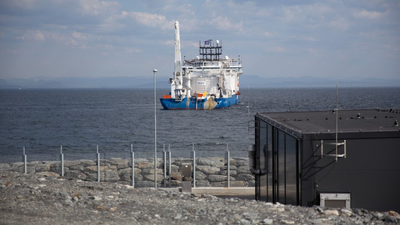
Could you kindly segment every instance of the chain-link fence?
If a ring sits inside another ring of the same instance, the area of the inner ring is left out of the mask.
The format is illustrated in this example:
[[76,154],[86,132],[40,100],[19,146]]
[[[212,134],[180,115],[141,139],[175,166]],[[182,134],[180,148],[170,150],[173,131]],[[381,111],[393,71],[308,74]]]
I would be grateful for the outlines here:
[[[16,155],[2,155],[0,159],[0,169],[16,171],[29,174],[39,173],[46,176],[60,176],[69,179],[76,179],[101,182],[118,182],[123,183],[137,187],[182,187],[182,180],[190,180],[193,187],[241,187],[254,186],[254,177],[251,173],[248,166],[248,158],[229,150],[228,144],[225,151],[196,151],[193,143],[190,150],[182,152],[174,152],[169,145],[164,145],[156,151],[134,151],[131,145],[131,150],[115,151],[105,151],[97,146],[92,152],[83,152],[69,151],[67,147],[60,146],[57,152],[50,154],[41,154],[37,153],[29,154],[29,149],[23,148],[22,154]],[[190,177],[184,177],[183,173],[184,168],[190,169]]]

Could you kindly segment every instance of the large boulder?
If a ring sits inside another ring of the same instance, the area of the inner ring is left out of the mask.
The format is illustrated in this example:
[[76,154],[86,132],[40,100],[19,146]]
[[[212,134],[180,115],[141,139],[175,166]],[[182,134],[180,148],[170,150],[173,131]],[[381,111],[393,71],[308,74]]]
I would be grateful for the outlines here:
[[[237,171],[235,170],[230,170],[230,176],[236,176],[237,175]],[[228,171],[226,170],[224,170],[219,173],[222,175],[226,175],[227,177]]]
[[[119,181],[120,179],[120,178],[117,171],[116,170],[114,171],[100,172],[100,181],[108,182],[113,181]],[[93,181],[97,181],[97,173],[90,173],[87,177],[87,179]]]
[[[123,175],[127,174],[131,175],[132,173],[132,168],[125,168],[127,169],[122,169],[118,170],[119,177],[120,176],[125,176]],[[134,169],[135,176],[136,174],[140,174],[142,171],[141,169],[135,168]]]
[[[118,170],[118,173],[120,177],[121,181],[131,181],[132,179],[132,168],[128,168],[124,169]],[[141,173],[141,169],[134,168],[136,169],[134,170],[135,176],[135,180],[141,180],[143,179]]]
[[207,176],[207,174],[206,176],[203,172],[196,170],[195,177],[196,175],[196,180],[205,180]]
[[220,172],[220,168],[218,167],[199,165],[195,167],[197,168],[195,169],[197,169],[205,174],[216,174]]
[[110,160],[109,158],[109,162],[112,166],[113,165],[117,166],[118,169],[124,169],[129,167],[129,160],[127,159],[115,158],[111,158]]
[[79,161],[79,165],[81,165],[85,167],[97,165],[95,164],[97,163],[92,160],[79,160],[78,163]]
[[6,163],[0,163],[0,169],[3,170],[8,170],[10,168],[10,164]]
[[[131,174],[122,174],[124,175],[120,175],[120,181],[131,181],[132,179],[132,178]],[[135,174],[134,178],[135,182],[140,181],[144,180],[143,179],[143,176],[140,174]]]
[[[100,172],[109,172],[113,171],[117,172],[117,167],[115,166],[100,166]],[[93,173],[98,171],[98,166],[88,166],[90,167],[86,167],[85,172],[89,173]]]
[[[150,169],[142,169],[142,174],[145,175],[154,175],[154,170],[155,172],[154,168]],[[161,174],[163,174],[163,170],[161,169],[157,169],[157,174],[163,175]]]
[[139,188],[150,187],[154,187],[154,182],[148,181],[139,181],[135,182],[135,187]]
[[[230,166],[230,170],[237,170],[237,167],[231,164]],[[223,167],[222,165],[221,170],[227,170],[228,168],[228,166],[226,165],[224,166]]]
[[207,180],[200,180],[196,181],[196,187],[210,187],[210,182]]
[[239,166],[237,169],[237,173],[240,174],[250,174],[250,170],[248,166]]
[[236,166],[248,166],[249,164],[249,159],[247,158],[235,158],[235,162]]
[[142,174],[135,174],[134,180],[136,181],[134,182],[139,181],[143,181],[143,177]]
[[67,167],[66,165],[66,169],[67,168],[70,170],[74,170],[83,172],[85,169],[86,168],[82,165],[78,164],[76,165],[72,165]]
[[50,172],[62,173],[61,172],[61,162],[54,162],[50,164]]
[[202,165],[216,167],[221,167],[225,165],[224,158],[216,157],[211,157],[209,158],[199,158],[196,160],[196,164],[198,165]]
[[227,187],[227,181],[223,181],[219,182],[210,182],[210,186],[213,187]]
[[221,175],[208,175],[208,179],[210,182],[214,182],[227,181],[227,176]]
[[[171,165],[171,173],[176,172],[180,171],[179,170],[179,166],[175,165]],[[168,171],[168,166],[167,169]]]
[[68,179],[74,179],[85,180],[87,179],[87,175],[83,173],[80,171],[75,170],[71,170],[65,173],[65,177]]
[[76,166],[80,164],[80,161],[78,160],[71,161],[67,160],[64,161],[64,166],[67,167],[71,167]]
[[[25,172],[25,167],[23,162],[19,162],[15,163],[12,163],[10,169],[12,171],[23,173]],[[35,173],[36,165],[38,164],[29,164],[28,162],[27,167],[27,173],[29,174],[33,174]]]
[[44,162],[40,164],[37,164],[36,167],[36,172],[46,172],[50,171],[50,169],[51,163],[48,163]]
[[52,177],[56,178],[61,176],[57,173],[51,172],[40,172],[35,174],[42,177]]
[[[176,187],[181,186],[182,182],[181,180],[171,180],[171,187]],[[166,187],[170,187],[169,182],[169,180],[168,176],[165,180],[164,178],[163,181],[162,181],[160,186],[158,187],[164,187],[164,183]]]
[[182,180],[182,174],[178,172],[172,172],[174,173],[170,173],[172,174],[170,175],[172,180]]
[[146,161],[144,162],[138,162],[138,163],[135,167],[142,169],[145,169],[154,168],[154,164],[155,163]]
[[[154,181],[154,174],[150,175],[152,174],[147,174],[149,175],[143,175],[143,176],[145,180]],[[164,178],[162,175],[157,175],[157,182],[161,182]]]
[[250,174],[239,174],[236,179],[239,180],[246,181],[250,181],[254,180],[254,176]]

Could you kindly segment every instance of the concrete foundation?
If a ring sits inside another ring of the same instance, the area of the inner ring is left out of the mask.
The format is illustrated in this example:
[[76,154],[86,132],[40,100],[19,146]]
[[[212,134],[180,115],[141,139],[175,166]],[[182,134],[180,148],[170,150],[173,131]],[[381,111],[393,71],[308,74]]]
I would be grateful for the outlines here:
[[192,193],[197,194],[207,194],[219,196],[254,196],[255,194],[255,188],[253,187],[232,187],[228,188],[224,187],[195,187],[197,188],[192,188]]

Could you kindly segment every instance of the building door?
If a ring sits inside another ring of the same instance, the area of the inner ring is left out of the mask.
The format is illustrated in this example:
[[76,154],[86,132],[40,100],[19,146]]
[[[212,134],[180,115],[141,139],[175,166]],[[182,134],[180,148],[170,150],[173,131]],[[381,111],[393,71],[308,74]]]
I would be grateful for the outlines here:
[[282,204],[298,204],[297,182],[298,176],[297,177],[298,171],[298,164],[296,158],[297,158],[298,148],[297,140],[277,128],[273,127],[271,140],[272,138],[271,165],[271,173],[272,178],[270,184],[272,192],[272,202],[278,202]]

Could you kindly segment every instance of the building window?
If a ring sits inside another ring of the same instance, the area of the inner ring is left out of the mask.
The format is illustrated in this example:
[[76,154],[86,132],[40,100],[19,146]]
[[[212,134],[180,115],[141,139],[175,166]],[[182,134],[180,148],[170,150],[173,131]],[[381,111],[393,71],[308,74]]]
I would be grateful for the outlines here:
[[270,202],[273,201],[273,173],[273,153],[273,131],[272,126],[268,124],[267,127],[267,142],[266,161],[266,167],[268,172],[267,173],[266,182],[267,188],[266,187],[267,196],[267,200],[265,200]]
[[277,201],[281,203],[286,204],[286,189],[285,191],[286,183],[286,166],[285,168],[286,156],[285,141],[286,135],[281,131],[278,132],[278,136],[277,138],[278,142],[277,151],[278,149],[277,156],[277,176],[278,174],[277,183],[278,187],[277,189],[278,193],[277,194],[278,198]]
[[285,143],[286,149],[286,198],[286,204],[291,204],[295,205],[298,204],[296,200],[296,190],[297,192],[296,185],[297,185],[296,180],[297,179],[296,172],[296,165],[297,167],[296,158],[296,139],[288,135],[286,135],[286,139]]
[[298,204],[297,199],[298,194],[297,183],[297,140],[283,131],[277,128],[272,126],[264,121],[261,120],[257,121],[259,129],[256,130],[256,168],[266,171],[266,175],[260,175],[256,176],[256,199],[269,202],[279,202],[283,204],[290,204],[294,205]]

